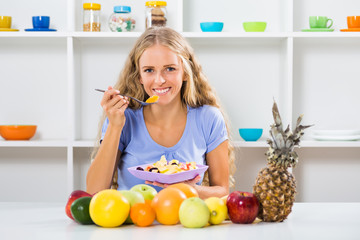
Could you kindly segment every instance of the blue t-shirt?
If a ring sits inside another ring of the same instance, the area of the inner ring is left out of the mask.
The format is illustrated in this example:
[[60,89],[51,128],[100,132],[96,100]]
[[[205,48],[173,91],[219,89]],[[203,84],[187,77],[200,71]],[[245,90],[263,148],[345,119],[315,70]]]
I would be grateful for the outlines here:
[[[163,154],[168,161],[174,159],[181,161],[179,162],[193,161],[202,165],[206,164],[205,158],[205,154],[210,152],[216,148],[219,144],[228,139],[226,127],[224,119],[219,109],[210,105],[205,105],[197,108],[192,108],[188,107],[187,119],[185,129],[181,138],[176,145],[169,147],[165,147],[155,142],[151,137],[146,127],[143,114],[143,108],[135,110],[128,108],[125,111],[126,121],[122,131],[119,143],[119,149],[122,153],[120,162],[118,168],[118,190],[130,189],[132,186],[143,183],[144,181],[133,176],[126,168],[144,164],[151,164],[159,160]],[[102,126],[102,135],[101,140],[103,139],[109,123],[107,118]],[[201,180],[198,184],[202,183],[203,175]],[[157,188],[158,192],[162,188]]]

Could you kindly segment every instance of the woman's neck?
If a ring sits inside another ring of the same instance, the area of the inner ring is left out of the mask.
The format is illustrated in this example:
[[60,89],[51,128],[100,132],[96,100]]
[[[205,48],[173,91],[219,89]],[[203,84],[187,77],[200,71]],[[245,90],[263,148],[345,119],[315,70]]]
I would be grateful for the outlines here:
[[177,122],[181,121],[182,123],[184,116],[186,120],[187,110],[187,106],[182,103],[181,101],[177,101],[176,103],[170,104],[164,106],[155,104],[144,107],[144,115],[145,121],[149,123],[166,127],[166,126],[170,126],[177,123]]

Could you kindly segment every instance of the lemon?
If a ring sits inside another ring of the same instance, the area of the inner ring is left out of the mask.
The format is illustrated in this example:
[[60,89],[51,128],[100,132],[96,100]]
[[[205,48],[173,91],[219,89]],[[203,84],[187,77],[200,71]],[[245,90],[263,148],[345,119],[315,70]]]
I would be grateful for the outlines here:
[[210,216],[209,223],[215,225],[222,223],[226,218],[228,213],[228,210],[226,205],[223,200],[223,199],[216,197],[210,197],[206,199],[205,202],[210,211]]
[[127,199],[118,191],[114,189],[107,189],[101,191],[94,195],[90,202],[90,216],[94,223],[102,227],[115,227],[119,226],[124,223],[127,218],[129,214],[130,209],[130,205]]

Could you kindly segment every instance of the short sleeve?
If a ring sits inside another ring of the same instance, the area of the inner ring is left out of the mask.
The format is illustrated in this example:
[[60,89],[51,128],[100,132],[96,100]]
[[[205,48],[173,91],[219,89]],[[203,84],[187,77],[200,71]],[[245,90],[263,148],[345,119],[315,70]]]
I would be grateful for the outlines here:
[[[128,128],[128,125],[126,123],[128,121],[126,121],[121,134],[121,135],[118,148],[122,153],[125,147],[126,147],[129,141],[127,138],[128,133],[127,135],[126,133]],[[102,130],[100,142],[101,143],[104,137],[108,127],[109,123],[109,122],[108,118],[106,118],[102,127]],[[126,112],[125,110],[125,114],[126,116]]]
[[228,139],[228,136],[225,121],[221,112],[218,108],[210,106],[204,106],[201,115],[200,119],[202,119],[203,131],[205,138],[207,148],[206,153],[208,153],[215,149],[217,147],[224,141]]
[[102,129],[101,137],[100,142],[101,143],[105,135],[109,122],[108,118],[106,118],[103,124]]

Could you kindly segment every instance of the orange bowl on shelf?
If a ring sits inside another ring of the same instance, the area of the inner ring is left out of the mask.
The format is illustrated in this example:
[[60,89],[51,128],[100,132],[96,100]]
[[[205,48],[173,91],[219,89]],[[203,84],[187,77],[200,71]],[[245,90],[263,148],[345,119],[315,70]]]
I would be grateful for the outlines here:
[[36,131],[37,127],[36,125],[0,125],[0,135],[6,140],[28,140],[33,137]]

